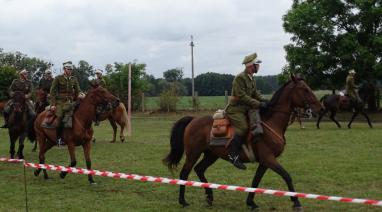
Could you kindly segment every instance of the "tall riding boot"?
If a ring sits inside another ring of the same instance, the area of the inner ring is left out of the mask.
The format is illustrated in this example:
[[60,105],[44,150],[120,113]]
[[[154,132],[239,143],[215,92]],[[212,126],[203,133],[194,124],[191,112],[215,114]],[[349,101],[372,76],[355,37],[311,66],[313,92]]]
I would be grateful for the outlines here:
[[237,168],[245,170],[246,168],[246,166],[240,161],[239,156],[240,148],[242,140],[243,142],[244,136],[235,135],[229,147],[229,153],[228,158],[229,156],[229,161]]
[[99,118],[99,114],[97,113],[96,112],[95,122],[95,126],[99,126],[100,122]]
[[57,118],[57,123],[58,127],[57,125],[56,130],[57,144],[58,146],[65,145],[65,144],[63,140],[63,125],[62,120],[61,118]]
[[8,113],[4,111],[3,113],[4,119],[4,125],[0,127],[1,128],[8,128],[8,120],[9,114]]

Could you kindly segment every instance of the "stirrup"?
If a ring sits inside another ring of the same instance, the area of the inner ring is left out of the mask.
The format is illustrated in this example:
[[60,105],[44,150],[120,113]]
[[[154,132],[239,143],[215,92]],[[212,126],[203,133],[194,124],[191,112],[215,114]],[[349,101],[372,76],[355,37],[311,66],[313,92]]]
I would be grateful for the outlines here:
[[246,169],[246,166],[240,161],[239,156],[240,155],[234,156],[233,156],[229,154],[228,157],[229,155],[229,159],[230,161],[236,168],[244,170]]

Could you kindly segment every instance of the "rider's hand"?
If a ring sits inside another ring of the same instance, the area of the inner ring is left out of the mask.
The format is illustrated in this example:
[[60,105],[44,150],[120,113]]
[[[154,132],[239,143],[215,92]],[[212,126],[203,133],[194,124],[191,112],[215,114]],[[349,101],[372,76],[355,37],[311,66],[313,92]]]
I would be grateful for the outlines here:
[[81,93],[78,94],[78,98],[80,99],[84,99],[85,98],[85,94],[81,92]]
[[268,109],[269,106],[267,102],[260,102],[259,107],[259,109],[266,110],[264,109]]

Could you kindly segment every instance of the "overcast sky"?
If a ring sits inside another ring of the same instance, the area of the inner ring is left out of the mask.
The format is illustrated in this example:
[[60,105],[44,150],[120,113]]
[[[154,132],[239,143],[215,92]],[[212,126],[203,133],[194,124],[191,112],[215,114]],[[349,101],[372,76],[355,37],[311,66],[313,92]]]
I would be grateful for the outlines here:
[[283,46],[290,42],[290,36],[283,31],[282,24],[282,17],[291,6],[292,0],[107,0],[0,0],[0,48],[7,52],[21,51],[29,56],[41,58],[54,63],[56,71],[60,70],[63,61],[72,60],[76,65],[79,60],[85,60],[97,68],[103,69],[107,63],[121,62],[126,63],[135,60],[139,63],[147,64],[146,72],[157,77],[163,77],[163,71],[174,68],[183,68],[185,77],[191,77],[191,62],[190,35],[194,36],[194,52],[195,76],[207,72],[214,72],[232,74],[236,75],[244,68],[241,64],[244,56],[256,52],[263,62],[259,75],[272,75],[280,73],[282,67],[286,64]]

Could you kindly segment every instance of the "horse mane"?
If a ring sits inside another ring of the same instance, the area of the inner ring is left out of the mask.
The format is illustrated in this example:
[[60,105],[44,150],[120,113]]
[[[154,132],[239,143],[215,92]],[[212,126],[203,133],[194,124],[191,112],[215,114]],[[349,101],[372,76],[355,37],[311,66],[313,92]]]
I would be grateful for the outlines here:
[[[261,109],[260,111],[260,115],[261,115],[263,119],[267,119],[271,117],[273,110],[272,112],[272,107],[276,106],[280,99],[281,95],[286,87],[292,82],[294,81],[290,80],[289,80],[280,87],[274,94],[268,104],[268,108],[264,110],[265,109]],[[296,80],[299,81],[303,80],[303,78],[299,76],[300,77],[296,77]]]

